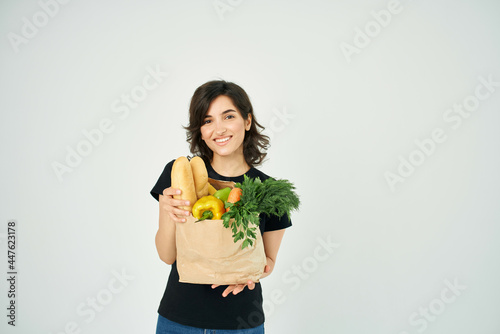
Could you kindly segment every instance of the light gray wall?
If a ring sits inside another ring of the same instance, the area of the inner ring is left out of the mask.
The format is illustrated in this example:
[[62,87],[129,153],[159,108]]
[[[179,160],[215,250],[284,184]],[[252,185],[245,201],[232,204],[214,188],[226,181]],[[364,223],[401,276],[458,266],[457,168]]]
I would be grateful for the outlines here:
[[[154,333],[156,312],[170,268],[159,260],[154,243],[158,220],[158,205],[149,193],[168,160],[189,154],[182,125],[186,125],[189,100],[198,85],[218,77],[240,84],[250,95],[257,117],[273,140],[268,161],[260,168],[269,175],[294,181],[302,200],[301,210],[292,216],[294,225],[285,234],[274,273],[263,281],[267,333],[413,334],[418,333],[495,333],[500,331],[499,209],[500,83],[500,7],[497,1],[165,1],[6,1],[0,5],[1,64],[0,77],[1,198],[0,267],[7,268],[8,221],[17,221],[16,266],[17,273],[16,328],[7,325],[8,282],[0,279],[2,333]],[[121,99],[132,95],[130,107]]]

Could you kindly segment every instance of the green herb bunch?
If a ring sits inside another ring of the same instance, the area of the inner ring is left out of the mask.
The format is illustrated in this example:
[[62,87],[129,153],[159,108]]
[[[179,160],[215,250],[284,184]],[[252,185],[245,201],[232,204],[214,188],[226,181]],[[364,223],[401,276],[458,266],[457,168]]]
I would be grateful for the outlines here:
[[231,209],[222,215],[223,223],[224,227],[232,229],[234,242],[243,240],[242,249],[253,245],[253,242],[256,238],[256,230],[260,223],[259,214],[274,215],[280,217],[287,213],[290,220],[290,212],[298,209],[300,204],[299,196],[295,193],[295,188],[293,184],[287,180],[280,180],[269,178],[262,182],[259,178],[250,178],[245,174],[243,183],[236,183],[235,186],[242,189],[242,194],[240,200],[235,203],[226,203],[225,207]]

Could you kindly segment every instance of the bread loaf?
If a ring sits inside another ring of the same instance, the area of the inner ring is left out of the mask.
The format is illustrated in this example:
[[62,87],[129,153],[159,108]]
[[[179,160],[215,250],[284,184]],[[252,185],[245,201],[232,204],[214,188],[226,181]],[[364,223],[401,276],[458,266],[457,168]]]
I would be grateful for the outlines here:
[[215,186],[213,186],[209,183],[208,189],[209,195],[214,195],[214,193],[218,190],[213,187]]
[[206,167],[204,162],[201,157],[196,156],[190,160],[196,193],[198,199],[209,194],[209,190],[208,175]]
[[190,201],[190,206],[181,206],[180,209],[191,211],[192,207],[197,200],[196,190],[195,187],[192,170],[189,160],[183,156],[176,159],[173,165],[171,173],[171,188],[181,189],[181,194],[172,196],[176,199],[186,200]]

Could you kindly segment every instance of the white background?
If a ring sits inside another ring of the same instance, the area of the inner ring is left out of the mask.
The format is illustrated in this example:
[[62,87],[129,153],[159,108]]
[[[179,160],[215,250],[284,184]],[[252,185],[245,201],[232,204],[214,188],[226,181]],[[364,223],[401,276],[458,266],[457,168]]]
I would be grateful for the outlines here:
[[[1,333],[154,333],[158,307],[170,268],[158,259],[154,243],[158,220],[158,203],[148,194],[168,161],[189,153],[182,125],[186,125],[189,101],[195,89],[206,81],[220,78],[240,84],[251,98],[257,118],[273,138],[267,161],[259,168],[267,174],[295,182],[302,201],[301,211],[292,215],[293,227],[286,231],[274,273],[263,281],[267,333],[413,334],[418,333],[499,333],[500,283],[500,184],[499,171],[500,126],[500,6],[497,1],[407,1],[392,5],[385,1],[218,1],[163,1],[73,1],[55,6],[53,1],[2,1],[0,8],[1,56],[0,85],[1,135],[0,266],[7,276],[7,221],[17,220],[17,328],[7,325],[7,280],[0,279]],[[496,83],[491,92],[484,87],[478,90],[487,95],[457,128],[443,118],[449,108],[473,99],[481,77]],[[149,68],[166,74],[127,115],[115,110],[123,94],[138,93]],[[89,148],[83,132],[95,130],[107,118],[113,128]],[[391,188],[386,173],[397,175],[403,160],[411,157],[418,165]],[[440,128],[445,142],[436,143],[429,156],[419,152],[415,141],[426,141]],[[59,177],[54,164],[67,165],[68,152],[79,147],[88,153]],[[106,302],[93,312],[88,303],[94,298]],[[390,13],[381,27],[373,13]],[[329,241],[339,245],[329,253],[321,245]],[[346,43],[357,48],[357,53],[345,54]],[[113,278],[122,271],[127,278],[121,284]],[[362,45],[365,28],[371,36]],[[446,284],[458,285],[455,294]]]

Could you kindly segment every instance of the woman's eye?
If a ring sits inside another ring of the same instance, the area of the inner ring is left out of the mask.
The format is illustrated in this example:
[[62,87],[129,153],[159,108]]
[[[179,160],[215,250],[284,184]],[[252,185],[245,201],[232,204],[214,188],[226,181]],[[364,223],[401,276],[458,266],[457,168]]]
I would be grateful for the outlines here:
[[207,119],[207,120],[204,121],[203,124],[209,124],[211,121]]
[[228,115],[227,114],[226,119],[231,119],[236,117],[233,115]]

